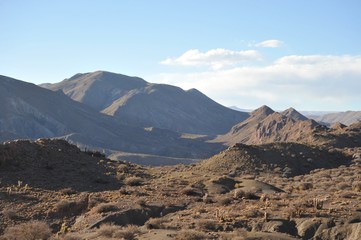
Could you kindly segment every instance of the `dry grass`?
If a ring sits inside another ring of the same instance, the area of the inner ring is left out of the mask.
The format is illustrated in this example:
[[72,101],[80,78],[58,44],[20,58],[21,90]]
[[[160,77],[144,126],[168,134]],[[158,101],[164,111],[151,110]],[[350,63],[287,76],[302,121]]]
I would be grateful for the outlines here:
[[143,183],[143,179],[139,177],[129,177],[124,180],[124,184],[128,185],[129,186],[141,186]]
[[94,208],[93,212],[94,211],[98,213],[103,213],[119,211],[120,210],[118,206],[117,207],[116,203],[102,203],[98,205]]
[[6,229],[3,237],[8,240],[32,240],[47,239],[51,237],[51,230],[47,224],[47,223],[40,221],[31,221],[29,222],[20,224]]
[[209,239],[207,234],[205,234],[205,233],[193,230],[183,230],[178,233],[176,239],[179,240],[204,240]]

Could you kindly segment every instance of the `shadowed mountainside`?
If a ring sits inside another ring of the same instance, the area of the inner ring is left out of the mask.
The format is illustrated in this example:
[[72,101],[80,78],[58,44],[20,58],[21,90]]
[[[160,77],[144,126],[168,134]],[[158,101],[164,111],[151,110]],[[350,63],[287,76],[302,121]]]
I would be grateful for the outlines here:
[[204,140],[185,138],[179,133],[155,128],[151,128],[145,129],[124,124],[119,119],[100,113],[89,107],[73,100],[61,92],[56,92],[45,89],[32,84],[13,79],[5,76],[0,76],[0,100],[2,103],[0,106],[0,129],[1,133],[0,137],[6,140],[17,138],[56,138],[61,137],[66,139],[83,147],[108,149],[114,151],[119,151],[137,153],[159,155],[170,157],[198,159],[208,157],[220,151],[223,147],[218,144],[205,143]]
[[154,84],[146,82],[142,79],[103,71],[91,72],[93,73],[78,74],[61,82],[54,84],[44,84],[40,86],[56,91],[62,90],[66,95],[95,109],[109,115],[119,118],[122,122],[142,127],[156,127],[184,133],[206,134],[211,135],[225,133],[235,124],[247,118],[248,114],[227,108],[215,102],[194,88],[186,91],[174,86],[162,84]]

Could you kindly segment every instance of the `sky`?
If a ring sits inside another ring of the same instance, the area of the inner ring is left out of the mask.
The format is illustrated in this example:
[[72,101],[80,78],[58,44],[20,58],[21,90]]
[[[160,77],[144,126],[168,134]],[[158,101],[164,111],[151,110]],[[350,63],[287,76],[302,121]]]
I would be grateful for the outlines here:
[[336,111],[361,110],[361,0],[312,0],[307,1],[279,0],[96,0],[0,0],[0,74],[36,84],[59,82],[76,74],[103,70],[142,78],[149,82],[175,85],[184,89],[196,88],[224,106],[235,106],[245,109],[254,109],[264,104],[278,110],[294,107],[299,110],[318,111]]

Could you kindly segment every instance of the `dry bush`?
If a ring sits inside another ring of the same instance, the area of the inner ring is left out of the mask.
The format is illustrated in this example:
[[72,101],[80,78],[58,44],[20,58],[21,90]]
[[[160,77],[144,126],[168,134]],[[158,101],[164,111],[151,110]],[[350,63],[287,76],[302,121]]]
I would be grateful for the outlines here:
[[161,218],[150,218],[145,224],[145,226],[149,229],[165,229],[165,225],[163,224],[167,221],[165,219]]
[[104,203],[105,201],[105,199],[99,196],[93,195],[89,198],[88,207],[91,208],[92,208],[96,206],[101,203]]
[[231,204],[231,203],[233,199],[230,197],[227,196],[223,197],[225,196],[221,196],[216,198],[217,203],[221,205],[226,206],[230,204]]
[[218,226],[216,222],[217,221],[206,219],[201,219],[196,223],[199,230],[206,231],[213,231],[217,230]]
[[2,212],[2,213],[4,217],[12,220],[15,220],[21,217],[12,209],[4,209]]
[[255,195],[255,192],[251,191],[245,191],[241,189],[235,189],[234,192],[233,198],[236,199],[241,199],[239,198],[248,199],[255,199],[259,198]]
[[301,190],[308,190],[313,188],[313,184],[310,182],[303,182],[299,184],[298,189]]
[[122,188],[120,189],[119,190],[119,194],[122,195],[129,195],[130,193],[126,188]]
[[143,183],[143,179],[139,177],[129,177],[125,179],[124,182],[126,185],[133,186],[141,186]]
[[340,190],[349,190],[350,189],[350,185],[346,183],[342,182],[342,183],[337,184],[337,188]]
[[181,240],[204,240],[209,239],[208,237],[205,233],[193,230],[183,230],[178,233],[176,239]]
[[44,222],[40,221],[31,221],[29,222],[23,223],[6,229],[4,235],[3,235],[5,239],[10,240],[35,240],[44,239],[48,239],[52,236],[51,230],[48,225]]
[[113,203],[102,203],[100,204],[94,208],[94,211],[98,213],[103,213],[110,212],[119,211],[119,207]]
[[98,239],[103,237],[106,239],[118,239],[131,240],[135,239],[136,235],[140,233],[139,227],[134,225],[129,225],[125,227],[123,227],[111,224],[104,224],[100,226],[100,227],[96,232],[96,239]]
[[135,239],[138,234],[141,233],[141,232],[138,226],[133,225],[129,225],[114,233],[113,237],[117,239],[131,240]]
[[84,235],[77,233],[68,233],[65,235],[63,235],[51,238],[53,240],[80,240],[89,239],[84,236]]
[[197,196],[200,194],[196,191],[197,190],[191,187],[187,187],[185,188],[181,191],[182,193],[183,194],[189,196]]
[[355,191],[360,192],[361,190],[361,181],[357,181],[359,182],[354,182],[352,185],[352,190]]
[[58,202],[55,206],[55,211],[57,214],[68,215],[75,215],[79,214],[85,210],[88,209],[88,196],[84,196],[76,200],[72,200],[70,201],[66,200],[62,200]]
[[120,228],[122,227],[111,224],[102,224],[96,232],[97,233],[97,237],[105,237],[110,238],[114,237],[115,233],[120,230],[122,229]]

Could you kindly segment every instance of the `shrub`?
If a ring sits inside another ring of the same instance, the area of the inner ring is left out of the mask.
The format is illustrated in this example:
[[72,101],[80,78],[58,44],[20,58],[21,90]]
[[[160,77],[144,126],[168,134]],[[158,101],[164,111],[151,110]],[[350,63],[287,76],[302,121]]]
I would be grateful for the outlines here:
[[258,198],[255,194],[254,192],[249,191],[245,191],[241,189],[235,189],[234,192],[234,199],[244,198],[245,199],[258,199]]
[[184,194],[188,196],[199,196],[199,194],[196,190],[196,189],[189,187],[184,188],[182,191],[181,190],[182,194]]
[[120,208],[113,203],[102,203],[100,204],[94,208],[95,212],[99,213],[103,213],[116,211],[120,210],[118,209]]
[[152,218],[148,220],[145,224],[145,226],[149,229],[163,229],[166,227],[164,226],[165,220],[162,218]]
[[192,230],[184,230],[180,232],[177,235],[176,239],[181,240],[203,240],[208,239],[208,238],[207,234],[200,232]]
[[300,183],[299,187],[298,185],[299,190],[308,190],[313,188],[313,184],[310,182],[303,182],[301,183]]
[[135,239],[136,235],[140,233],[139,227],[134,225],[129,225],[114,233],[113,237],[117,239],[131,240]]
[[129,177],[125,179],[124,182],[126,185],[133,186],[139,186],[143,184],[143,179],[139,177]]
[[55,208],[57,213],[68,215],[74,215],[78,214],[88,208],[88,203],[87,199],[83,198],[85,199],[74,200],[72,201],[62,200],[56,204]]
[[361,190],[361,181],[357,181],[359,182],[354,182],[352,185],[352,190],[355,191],[360,192]]
[[111,224],[102,224],[97,231],[97,236],[99,237],[103,237],[112,238],[116,232],[120,230],[121,228],[121,227]]
[[4,217],[9,219],[14,220],[19,218],[19,216],[14,210],[10,209],[4,209],[2,212],[2,213]]
[[233,199],[230,197],[219,197],[218,196],[217,201],[220,205],[225,205],[225,206],[230,204],[231,203]]
[[202,219],[197,222],[197,226],[200,230],[205,231],[213,231],[217,230],[218,226],[217,224],[214,220]]
[[29,222],[20,224],[6,229],[4,234],[4,238],[8,240],[30,240],[49,239],[51,236],[51,230],[48,225],[44,222],[40,221],[31,221]]

